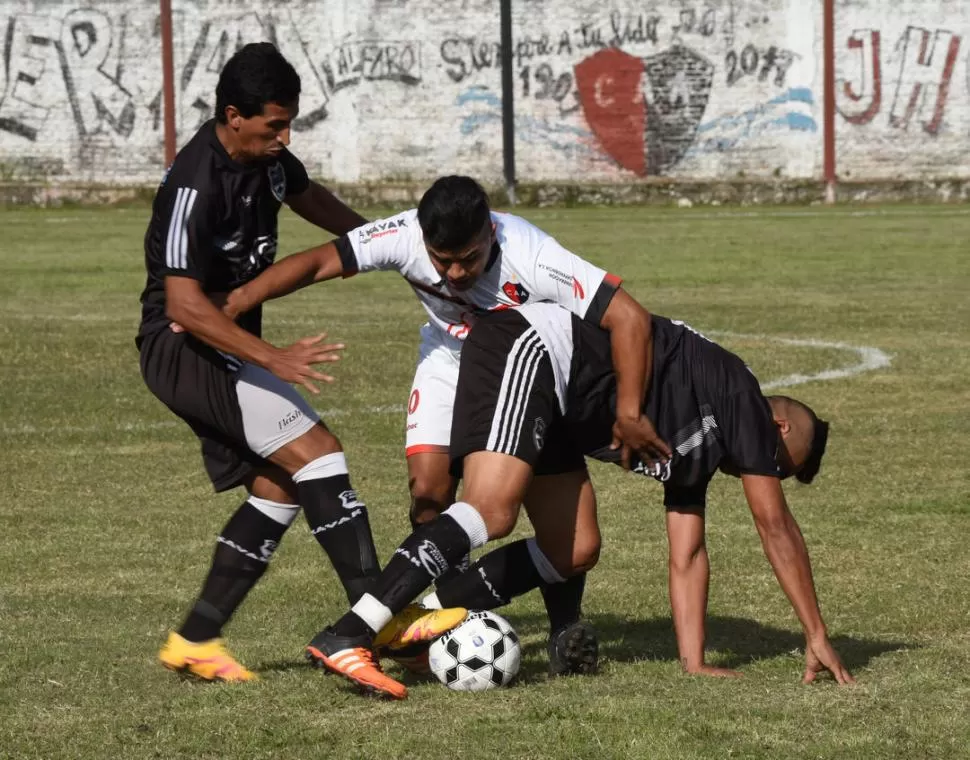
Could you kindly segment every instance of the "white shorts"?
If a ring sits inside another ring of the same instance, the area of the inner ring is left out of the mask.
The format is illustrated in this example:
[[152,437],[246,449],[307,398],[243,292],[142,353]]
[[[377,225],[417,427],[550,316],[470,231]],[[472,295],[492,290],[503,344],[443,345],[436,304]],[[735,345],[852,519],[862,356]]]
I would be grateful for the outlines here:
[[260,457],[266,458],[282,447],[308,432],[319,420],[319,416],[295,388],[261,367],[248,363],[243,363],[237,375],[236,390],[244,433],[249,448]]
[[456,392],[460,360],[460,350],[438,338],[436,329],[426,325],[421,331],[422,337],[417,365],[407,407],[406,456],[430,452],[447,452],[450,441],[453,408]]

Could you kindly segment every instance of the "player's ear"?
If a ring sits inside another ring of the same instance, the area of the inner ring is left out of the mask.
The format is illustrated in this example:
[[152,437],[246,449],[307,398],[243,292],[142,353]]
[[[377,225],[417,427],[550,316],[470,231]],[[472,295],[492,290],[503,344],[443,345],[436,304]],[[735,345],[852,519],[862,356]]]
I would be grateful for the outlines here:
[[786,418],[779,418],[775,417],[774,420],[775,423],[783,437],[787,437],[791,433],[792,427],[790,421]]
[[238,129],[240,121],[242,120],[242,116],[238,109],[233,105],[228,105],[225,109],[226,124],[234,129]]

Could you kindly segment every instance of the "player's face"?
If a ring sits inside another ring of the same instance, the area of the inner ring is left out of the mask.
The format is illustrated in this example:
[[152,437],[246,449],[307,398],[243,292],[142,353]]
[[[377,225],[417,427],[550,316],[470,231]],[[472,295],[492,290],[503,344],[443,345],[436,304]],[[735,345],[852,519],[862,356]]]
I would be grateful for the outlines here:
[[460,291],[471,288],[483,272],[487,264],[494,241],[495,225],[489,220],[482,230],[470,244],[456,251],[437,251],[426,245],[432,263],[439,275],[446,280],[450,288]]
[[299,112],[299,102],[295,102],[285,105],[270,103],[265,104],[261,113],[249,118],[244,118],[231,105],[227,111],[229,126],[235,131],[240,159],[244,161],[257,161],[272,160],[289,144],[292,121],[296,118]]

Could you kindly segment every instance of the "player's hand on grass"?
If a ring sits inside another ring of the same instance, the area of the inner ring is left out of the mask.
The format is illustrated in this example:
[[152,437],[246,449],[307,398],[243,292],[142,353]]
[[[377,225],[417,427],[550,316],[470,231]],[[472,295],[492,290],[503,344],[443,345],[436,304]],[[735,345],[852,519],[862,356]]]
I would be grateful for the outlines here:
[[319,393],[319,389],[311,382],[312,380],[329,383],[334,381],[333,377],[315,370],[312,365],[323,363],[339,361],[340,356],[337,352],[345,348],[343,343],[321,343],[326,337],[326,332],[316,336],[302,339],[287,347],[275,350],[272,358],[267,364],[266,369],[285,381],[297,385],[301,385],[314,394]]
[[613,427],[613,440],[611,448],[616,449],[621,449],[621,462],[624,469],[630,470],[632,453],[636,452],[642,461],[648,466],[669,461],[671,455],[671,451],[667,444],[660,438],[649,418],[642,414],[636,419],[629,417],[618,417]]
[[814,682],[818,674],[824,671],[828,670],[839,684],[843,685],[855,683],[855,679],[848,670],[826,636],[823,635],[806,640],[806,666],[803,678],[803,683],[808,684]]

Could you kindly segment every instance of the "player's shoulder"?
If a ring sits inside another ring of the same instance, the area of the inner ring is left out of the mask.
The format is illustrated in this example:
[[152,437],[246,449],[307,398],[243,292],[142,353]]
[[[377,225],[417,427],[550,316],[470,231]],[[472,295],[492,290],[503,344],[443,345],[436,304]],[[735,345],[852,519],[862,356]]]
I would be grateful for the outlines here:
[[219,169],[219,156],[211,143],[214,136],[211,124],[207,122],[177,154],[173,162],[162,177],[159,188],[160,192],[175,192],[177,188],[187,188],[201,195],[210,196],[218,192],[221,182],[221,173]]
[[511,255],[517,257],[534,257],[542,244],[549,236],[535,225],[523,218],[513,214],[493,211],[491,214],[495,229],[496,238],[505,255]]
[[411,209],[369,222],[354,230],[351,234],[359,245],[366,245],[376,241],[380,241],[392,244],[411,242],[421,236],[416,209]]

